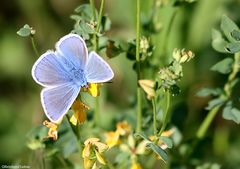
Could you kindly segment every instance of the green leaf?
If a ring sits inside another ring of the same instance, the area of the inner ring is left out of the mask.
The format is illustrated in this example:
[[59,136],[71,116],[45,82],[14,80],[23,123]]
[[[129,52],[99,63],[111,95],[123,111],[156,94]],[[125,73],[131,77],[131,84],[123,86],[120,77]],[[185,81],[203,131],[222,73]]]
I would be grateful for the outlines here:
[[162,142],[166,144],[168,148],[172,148],[173,147],[173,143],[172,139],[168,138],[170,137],[161,136],[160,139]]
[[217,98],[215,99],[214,99],[208,102],[208,107],[207,105],[206,110],[210,110],[217,106],[220,106],[224,104],[226,100],[226,99],[221,98]]
[[221,22],[221,28],[227,38],[230,42],[236,42],[236,40],[231,36],[231,32],[234,30],[239,30],[238,26],[228,17],[225,15],[223,15]]
[[230,43],[226,45],[225,49],[230,53],[236,53],[240,51],[240,42],[233,42],[235,43]]
[[165,163],[168,159],[168,156],[165,150],[164,150],[160,147],[157,145],[153,143],[148,143],[147,146],[148,146],[157,154],[162,158]]
[[232,103],[230,100],[226,105],[223,110],[223,114],[222,115],[224,119],[229,120],[233,120],[235,123],[240,124],[240,110],[236,108],[232,107]]
[[214,29],[212,31],[212,47],[217,51],[223,53],[227,53],[226,48],[227,44],[228,44],[226,40],[222,37],[222,35],[218,30]]
[[[83,20],[92,21],[94,18],[92,14],[93,14],[92,9],[92,7],[88,4],[84,4],[82,5],[81,5],[75,9],[75,12],[79,14]],[[97,15],[97,11],[95,8],[95,12]]]
[[31,33],[31,29],[29,25],[27,24],[25,24],[21,29],[20,27],[19,31],[17,31],[17,34],[22,37],[26,37],[30,35]]
[[216,71],[223,74],[227,74],[231,72],[232,70],[233,59],[231,58],[226,58],[222,60],[217,63],[211,67],[212,72],[213,71]]
[[214,89],[210,88],[203,88],[199,90],[196,95],[200,97],[204,97],[212,95],[213,96],[219,96],[222,92],[223,91],[219,88]]
[[231,32],[231,36],[237,41],[240,41],[240,31],[238,30],[234,30]]

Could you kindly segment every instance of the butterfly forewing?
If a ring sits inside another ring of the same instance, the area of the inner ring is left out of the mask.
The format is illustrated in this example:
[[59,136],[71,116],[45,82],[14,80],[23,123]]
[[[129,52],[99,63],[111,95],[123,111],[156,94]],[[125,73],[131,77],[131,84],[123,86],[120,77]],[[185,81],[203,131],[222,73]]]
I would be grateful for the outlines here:
[[97,53],[93,52],[92,51],[89,55],[89,58],[86,66],[85,69],[87,81],[90,83],[100,83],[108,81],[112,79],[114,75],[114,74],[111,68],[106,61],[103,60]]
[[45,53],[37,60],[32,69],[32,75],[34,80],[41,85],[47,87],[57,86],[68,82],[69,80],[68,72],[65,71],[62,64],[56,55],[57,54],[52,51],[49,51]]
[[86,45],[84,41],[80,36],[73,34],[69,34],[60,39],[57,43],[56,46],[57,51],[61,56],[64,61],[68,60],[69,65],[68,66],[76,68],[80,68],[84,69],[87,60],[88,54]]

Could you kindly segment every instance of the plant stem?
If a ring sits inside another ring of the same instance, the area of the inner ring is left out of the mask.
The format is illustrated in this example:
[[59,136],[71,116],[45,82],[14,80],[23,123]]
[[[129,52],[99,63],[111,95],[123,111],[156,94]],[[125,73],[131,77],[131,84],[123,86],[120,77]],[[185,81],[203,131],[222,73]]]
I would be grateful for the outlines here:
[[201,139],[205,136],[206,132],[214,118],[221,107],[222,106],[218,106],[214,108],[208,113],[208,114],[199,128],[196,135],[197,135],[197,138]]
[[40,56],[38,51],[36,45],[33,35],[30,36],[31,40],[32,46],[34,50],[36,57],[39,57]]
[[100,8],[99,13],[97,26],[96,31],[98,33],[100,29],[102,18],[103,9],[105,0],[101,0]]
[[[137,1],[136,4],[137,11],[136,16],[136,56],[137,72],[137,84],[138,84],[138,80],[140,80],[140,0],[135,0]],[[141,132],[142,116],[142,106],[141,93],[141,89],[139,85],[138,85],[137,90],[137,123],[136,132]]]
[[176,8],[171,16],[169,23],[167,27],[167,31],[165,35],[164,39],[163,43],[164,41],[163,52],[164,52],[163,55],[166,55],[168,46],[169,38],[169,36],[171,32],[172,26],[176,17],[177,11],[177,10]]
[[71,129],[72,129],[72,131],[76,137],[79,150],[80,156],[82,158],[81,154],[82,150],[82,142],[80,138],[80,131],[79,130],[80,126],[78,124],[75,126],[74,127],[70,121],[70,116],[67,114],[66,113],[67,120],[69,124]]
[[[232,71],[228,78],[228,80],[226,84],[224,86],[224,92],[226,92],[218,97],[221,98],[226,98],[224,99],[229,100],[231,96],[232,92],[232,83],[235,79],[239,71],[240,65],[239,66],[240,60],[240,53],[236,53],[234,57],[234,61]],[[217,113],[220,110],[221,106],[217,106],[211,110],[205,118],[201,125],[200,126],[196,134],[197,138],[202,139],[205,135],[209,127]]]
[[156,137],[157,133],[157,129],[156,116],[156,105],[155,98],[153,98],[152,101],[153,115],[153,126],[154,134]]
[[[97,52],[98,52],[98,40],[97,33],[99,33],[102,19],[103,8],[104,6],[105,0],[101,0],[101,3],[99,12],[98,19],[95,32],[93,35],[94,43],[93,41],[94,51]],[[99,125],[100,123],[100,100],[99,96],[97,97],[96,98],[95,103],[94,120],[96,125]],[[90,3],[92,8],[94,20],[94,23],[97,19],[95,9],[95,5],[93,0],[90,0]]]
[[163,120],[163,123],[161,127],[160,131],[158,135],[161,136],[161,135],[165,129],[169,120],[170,114],[170,110],[169,112],[171,99],[170,91],[167,90],[166,93],[166,98],[167,100],[165,112]]
[[96,17],[95,6],[94,0],[90,0],[90,4],[92,9],[93,17],[94,21],[96,21]]

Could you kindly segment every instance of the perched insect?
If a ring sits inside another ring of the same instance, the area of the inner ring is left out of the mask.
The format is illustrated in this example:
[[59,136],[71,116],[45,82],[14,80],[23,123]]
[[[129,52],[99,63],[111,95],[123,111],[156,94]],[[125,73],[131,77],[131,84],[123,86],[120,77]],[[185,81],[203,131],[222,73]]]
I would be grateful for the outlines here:
[[82,87],[87,87],[91,83],[99,83],[106,82],[112,79],[114,75],[113,71],[106,61],[103,60],[97,53],[93,52],[88,53],[88,51],[85,42],[79,35],[73,34],[68,34],[60,39],[56,44],[56,51],[48,51],[42,55],[38,59],[33,66],[32,71],[32,76],[34,80],[44,88],[41,92],[41,101],[44,111],[46,115],[51,121],[55,122],[62,118],[67,112],[70,108],[74,101],[77,97]]

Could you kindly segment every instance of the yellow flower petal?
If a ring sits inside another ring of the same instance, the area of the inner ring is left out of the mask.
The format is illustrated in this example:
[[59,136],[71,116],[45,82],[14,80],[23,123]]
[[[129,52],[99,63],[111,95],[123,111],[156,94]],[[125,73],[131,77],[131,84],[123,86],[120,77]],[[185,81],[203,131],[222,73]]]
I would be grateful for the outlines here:
[[87,139],[84,143],[84,145],[86,145],[90,143],[93,144],[95,142],[97,142],[101,140],[98,138],[91,138]]
[[57,140],[58,136],[58,132],[57,131],[58,125],[56,123],[50,122],[46,120],[43,122],[43,126],[44,125],[49,128],[48,134],[47,138],[52,138],[53,140]]
[[139,80],[138,82],[142,89],[146,92],[147,96],[148,99],[150,100],[154,98],[156,93],[154,89],[155,83],[155,82],[151,80],[143,79],[144,80]]
[[95,162],[95,160],[92,160],[88,158],[84,158],[84,168],[87,169],[92,169],[93,166]]
[[141,165],[139,163],[135,162],[133,162],[131,166],[131,169],[142,169]]
[[97,159],[101,164],[106,165],[106,161],[102,155],[97,151],[95,149],[95,152]]
[[77,125],[77,123],[81,124],[84,123],[85,119],[86,121],[86,111],[89,110],[89,107],[85,105],[85,104],[78,100],[77,100],[73,103],[72,108],[74,112],[73,116],[71,117],[70,121],[73,125]]
[[91,149],[91,144],[87,144],[87,146],[86,144],[82,152],[82,157],[85,158],[89,158],[90,157]]
[[117,130],[115,131],[119,132],[119,134],[123,136],[124,135],[126,135],[130,133],[131,131],[131,127],[128,123],[127,121],[125,121],[117,123]]
[[108,148],[109,147],[105,144],[100,142],[95,142],[93,143],[97,148],[100,153],[101,153],[107,150]]
[[119,132],[114,132],[113,131],[105,133],[106,140],[106,144],[110,147],[108,148],[112,148],[114,146],[119,144],[120,143],[119,136]]
[[96,83],[91,83],[90,85],[89,83],[88,89],[88,93],[94,97],[96,97],[100,95],[100,84]]
[[76,126],[78,121],[76,115],[75,116],[76,113],[73,115],[72,116],[70,119],[70,122],[74,125]]

